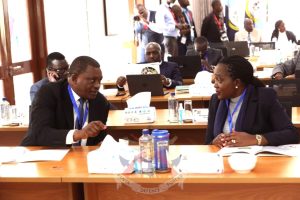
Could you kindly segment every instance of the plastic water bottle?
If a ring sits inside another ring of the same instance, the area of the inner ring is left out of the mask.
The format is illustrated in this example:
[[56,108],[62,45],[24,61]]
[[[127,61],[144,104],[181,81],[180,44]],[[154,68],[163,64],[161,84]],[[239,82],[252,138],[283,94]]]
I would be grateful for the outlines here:
[[179,105],[178,111],[178,115],[179,123],[182,123],[183,122],[183,118],[184,110],[183,105],[181,102]]
[[170,95],[169,99],[168,97],[168,104],[169,118],[169,122],[175,122],[173,123],[178,122],[178,102],[176,98],[175,97],[175,92],[172,92]]
[[141,169],[142,173],[151,173],[154,171],[153,168],[153,139],[151,135],[149,134],[149,130],[147,129],[143,129],[142,134],[142,135],[139,139],[140,154],[141,160]]
[[167,172],[169,171],[168,166],[167,153],[169,150],[169,134],[168,130],[162,130],[154,129],[152,132],[153,141],[154,145],[154,162],[155,170],[158,172]]
[[9,110],[10,104],[5,97],[3,98],[2,99],[0,106],[1,112],[1,116],[0,120],[1,124],[8,124],[9,122]]

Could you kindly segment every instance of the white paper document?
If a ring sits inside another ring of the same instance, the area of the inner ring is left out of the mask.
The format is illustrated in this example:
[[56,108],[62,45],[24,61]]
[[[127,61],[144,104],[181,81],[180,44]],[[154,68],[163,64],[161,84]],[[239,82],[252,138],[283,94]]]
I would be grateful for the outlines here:
[[68,153],[69,149],[65,149],[61,150],[62,149],[40,150],[28,150],[27,148],[23,147],[0,147],[0,162],[4,163],[11,162],[20,162],[41,161],[58,161],[62,160],[67,153]]
[[132,173],[134,170],[134,157],[137,153],[135,149],[131,148],[124,143],[120,143],[115,141],[111,135],[107,135],[99,148],[96,150],[89,152],[87,157],[88,173],[113,174],[121,174]]
[[16,160],[16,162],[21,162],[40,161],[61,161],[67,153],[68,153],[69,149],[49,149],[45,150],[38,150],[28,151],[23,155]]
[[259,146],[253,145],[255,146],[235,147],[224,147],[217,152],[223,156],[227,156],[231,155],[235,153],[246,153],[257,154],[257,156],[268,156],[276,154],[278,156],[292,156],[292,157],[296,156],[300,156],[300,144],[288,144],[290,145],[272,146]]
[[190,173],[209,174],[215,174],[222,173],[224,170],[223,158],[220,154],[214,153],[199,153],[195,154],[193,153],[189,153],[187,154],[181,154],[179,158],[175,161],[171,161],[173,168],[179,172],[180,173]]

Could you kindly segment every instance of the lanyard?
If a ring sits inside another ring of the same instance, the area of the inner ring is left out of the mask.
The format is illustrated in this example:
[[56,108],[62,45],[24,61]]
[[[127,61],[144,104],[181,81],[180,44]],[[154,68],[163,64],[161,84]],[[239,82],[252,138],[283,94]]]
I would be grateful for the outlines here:
[[80,122],[79,120],[82,113],[80,113],[80,112],[77,105],[72,92],[70,85],[68,85],[68,90],[71,101],[74,109],[76,113],[76,119],[82,127],[87,118],[88,112],[88,106],[86,103],[85,113],[84,111],[83,121]]
[[216,16],[214,13],[214,19],[217,25],[219,30],[220,30],[224,29],[222,27],[222,25],[220,21]]
[[230,134],[232,132],[232,128],[233,124],[232,119],[233,121],[233,116],[237,110],[239,106],[242,102],[246,93],[247,88],[246,90],[245,88],[242,94],[234,108],[232,114],[230,111],[229,105],[230,99],[228,99],[227,98],[226,103],[228,110],[228,120]]
[[[202,59],[208,61],[208,55],[207,50],[202,54],[201,52],[200,57],[202,61]],[[201,63],[201,67],[203,71],[206,70],[207,70],[205,66]]]

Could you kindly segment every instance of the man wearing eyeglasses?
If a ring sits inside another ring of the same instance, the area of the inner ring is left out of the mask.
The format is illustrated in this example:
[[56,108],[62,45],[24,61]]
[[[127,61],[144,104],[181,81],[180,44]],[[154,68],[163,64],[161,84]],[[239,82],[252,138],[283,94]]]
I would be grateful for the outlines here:
[[30,94],[31,102],[33,101],[36,94],[38,92],[42,85],[44,85],[50,82],[55,82],[61,79],[66,78],[68,67],[69,69],[69,66],[66,60],[64,55],[58,52],[52,52],[54,53],[50,53],[47,57],[47,68],[46,66],[47,77],[46,77],[39,81],[33,84],[30,89]]

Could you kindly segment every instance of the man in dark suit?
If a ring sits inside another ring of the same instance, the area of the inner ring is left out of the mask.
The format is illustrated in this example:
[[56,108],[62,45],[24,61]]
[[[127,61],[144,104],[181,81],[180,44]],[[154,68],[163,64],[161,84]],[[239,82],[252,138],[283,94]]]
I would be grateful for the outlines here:
[[214,67],[215,66],[216,66],[219,61],[223,58],[223,55],[221,50],[212,48],[208,48],[208,42],[206,38],[202,36],[197,38],[196,37],[194,44],[194,49],[192,49],[188,50],[186,56],[192,56],[199,55],[201,58],[202,69],[208,71],[212,72]]
[[97,145],[105,136],[106,123],[109,109],[109,104],[105,97],[98,92],[102,78],[102,74],[99,63],[91,57],[85,56],[80,56],[73,61],[68,72],[68,79],[64,79],[57,82],[47,84],[42,87],[38,93],[32,104],[31,111],[31,118],[28,131],[21,144],[25,146],[50,146],[87,145]]
[[188,48],[188,46],[193,45],[194,40],[197,36],[193,16],[191,10],[187,9],[190,4],[189,0],[178,0],[178,4],[179,3],[182,10],[182,13],[185,19],[185,21],[188,25],[189,27],[189,31],[184,34],[180,30],[180,35],[177,40],[178,42],[178,56],[183,55],[183,57],[186,53]]
[[36,94],[42,86],[50,82],[55,82],[66,77],[66,73],[68,69],[69,66],[66,60],[64,55],[58,52],[52,52],[54,53],[50,53],[47,57],[47,61],[46,66],[47,77],[33,84],[30,89],[30,94],[31,102],[32,102]]
[[165,46],[163,44],[163,36],[161,32],[159,32],[157,26],[156,28],[155,20],[155,16],[156,12],[154,11],[147,10],[143,4],[137,4],[137,8],[139,15],[134,17],[135,23],[135,33],[138,37],[140,52],[140,58],[138,62],[145,62],[145,46],[150,42],[154,42],[159,43],[161,47]]
[[[162,83],[163,83],[164,87],[169,88],[173,88],[178,85],[182,85],[182,77],[177,64],[173,62],[166,62],[162,61],[161,56],[161,50],[160,45],[154,42],[151,42],[147,44],[146,49],[146,62],[149,63],[157,62],[161,62],[160,66],[160,71]],[[123,76],[119,76],[116,83],[117,84],[118,90],[124,90],[123,86],[126,84],[126,78]]]
[[202,25],[201,32],[201,36],[205,36],[209,42],[217,42],[228,41],[227,33],[226,33],[224,24],[224,20],[222,12],[223,8],[220,0],[213,0],[211,5],[213,9],[213,10],[209,15],[204,18]]

